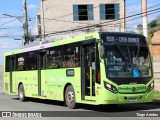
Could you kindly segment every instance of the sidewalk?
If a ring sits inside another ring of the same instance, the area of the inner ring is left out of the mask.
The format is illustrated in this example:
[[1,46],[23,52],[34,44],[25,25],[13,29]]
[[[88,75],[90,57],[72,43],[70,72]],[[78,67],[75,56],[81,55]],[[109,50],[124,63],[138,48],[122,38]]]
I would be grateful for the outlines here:
[[160,57],[153,57],[153,65],[154,71],[155,85],[154,83],[155,87],[155,90],[160,92]]
[[4,87],[3,80],[3,67],[4,66],[0,65],[0,93],[3,93],[3,85]]
[[3,81],[1,77],[0,78],[0,93],[3,93]]
[[3,82],[3,78],[4,77],[0,76],[0,93],[3,93],[3,85],[4,87]]

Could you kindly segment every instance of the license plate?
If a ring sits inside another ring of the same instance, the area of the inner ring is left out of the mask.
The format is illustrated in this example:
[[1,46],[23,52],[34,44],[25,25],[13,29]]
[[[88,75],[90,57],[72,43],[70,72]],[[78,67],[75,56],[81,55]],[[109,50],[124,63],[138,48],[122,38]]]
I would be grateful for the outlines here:
[[131,102],[136,102],[137,100],[137,98],[128,98],[128,101]]

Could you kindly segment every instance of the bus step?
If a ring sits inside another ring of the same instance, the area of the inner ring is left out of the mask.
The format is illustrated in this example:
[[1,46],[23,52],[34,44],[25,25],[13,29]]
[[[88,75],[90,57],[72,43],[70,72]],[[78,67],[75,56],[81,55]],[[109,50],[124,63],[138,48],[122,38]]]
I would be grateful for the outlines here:
[[11,92],[10,95],[16,95],[16,92]]
[[42,99],[46,99],[47,96],[40,96],[37,98]]
[[97,101],[93,100],[82,100],[82,102],[93,102],[93,103]]

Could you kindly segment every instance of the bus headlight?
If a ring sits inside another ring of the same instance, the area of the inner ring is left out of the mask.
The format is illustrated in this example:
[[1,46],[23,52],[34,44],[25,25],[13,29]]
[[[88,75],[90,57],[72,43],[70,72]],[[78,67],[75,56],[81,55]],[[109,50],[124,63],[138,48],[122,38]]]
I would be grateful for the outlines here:
[[114,93],[117,93],[118,91],[115,86],[112,85],[104,81],[104,87],[108,90]]
[[153,82],[148,86],[147,91],[148,92],[150,92],[154,87],[154,82]]

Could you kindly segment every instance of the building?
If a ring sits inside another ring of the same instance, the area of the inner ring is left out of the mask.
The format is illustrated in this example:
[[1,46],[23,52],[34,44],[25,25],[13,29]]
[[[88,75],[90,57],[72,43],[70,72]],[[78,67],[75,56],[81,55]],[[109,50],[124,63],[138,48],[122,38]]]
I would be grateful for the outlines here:
[[153,33],[152,41],[152,44],[159,44],[160,46],[160,29],[158,30]]
[[151,52],[152,56],[156,57],[160,57],[160,29],[158,29],[153,33],[152,40],[150,47]]
[[76,35],[83,34],[87,32],[102,31],[125,31],[125,0],[39,0],[41,1],[41,5],[39,9],[37,9],[37,26],[38,34],[41,39],[50,39],[55,40],[62,39],[68,37],[72,37]]
[[155,90],[160,92],[160,83],[159,78],[160,80],[160,73],[159,75],[160,71],[160,28],[157,28],[153,33],[152,40],[152,44],[150,45],[150,49],[153,60],[154,75],[155,82],[154,80],[155,84],[154,82],[155,86]]

